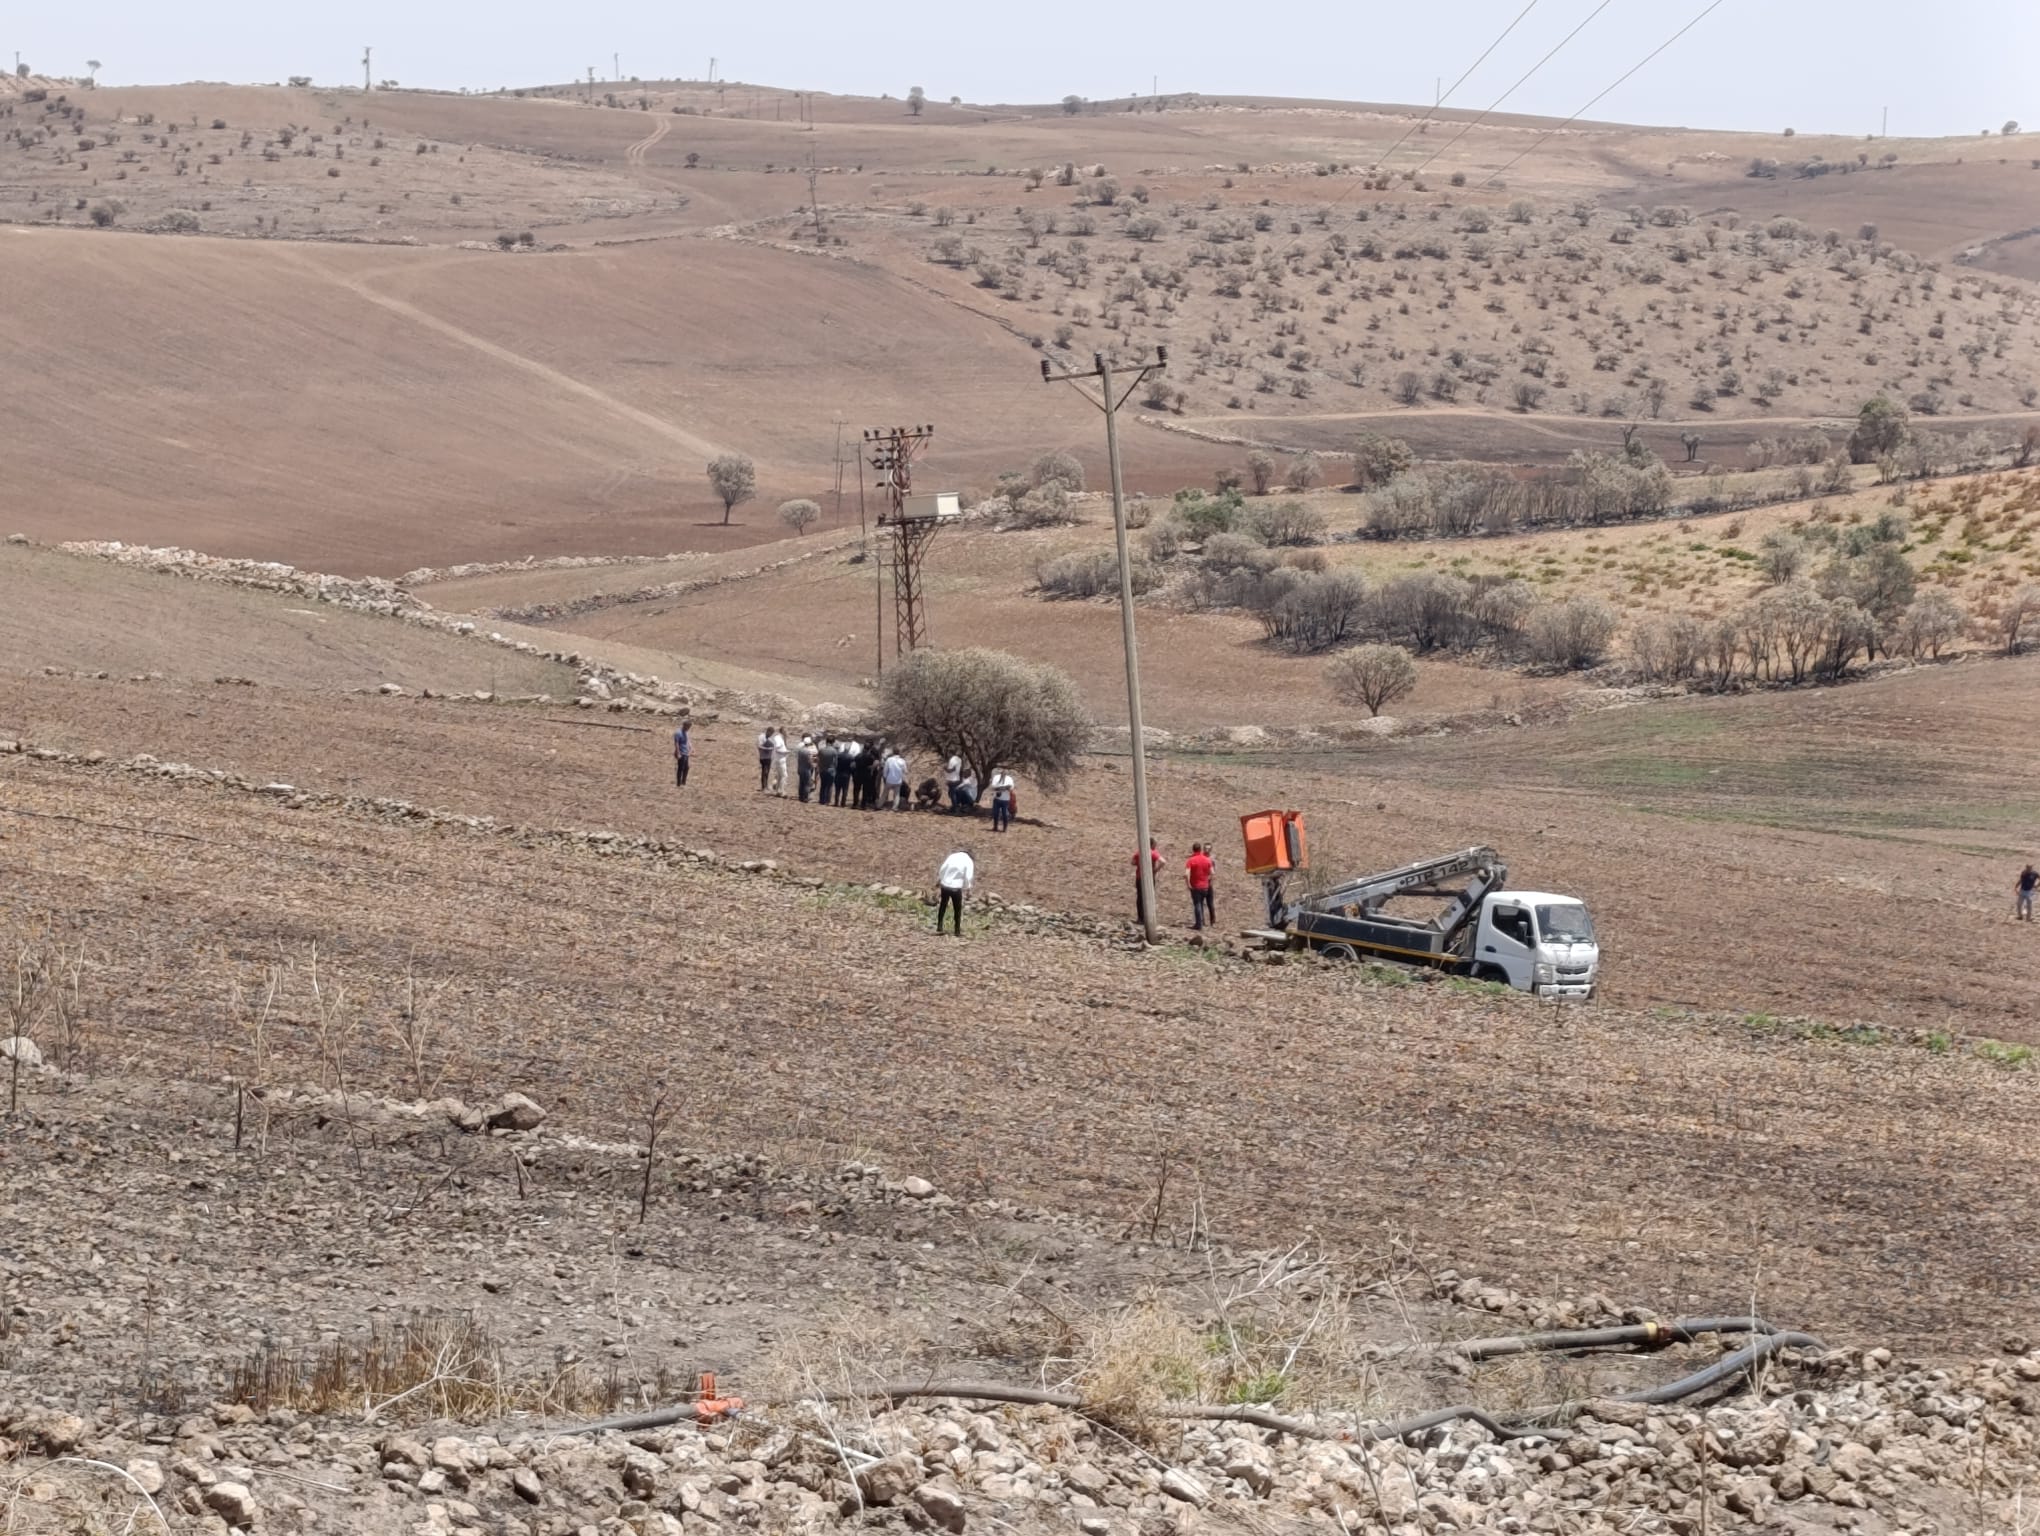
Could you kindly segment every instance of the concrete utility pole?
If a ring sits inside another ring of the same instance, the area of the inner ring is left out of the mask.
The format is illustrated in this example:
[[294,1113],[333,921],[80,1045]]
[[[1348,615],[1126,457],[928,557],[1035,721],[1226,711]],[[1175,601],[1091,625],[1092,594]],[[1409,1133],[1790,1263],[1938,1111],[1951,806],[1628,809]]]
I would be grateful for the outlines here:
[[[1043,382],[1072,382],[1083,397],[1102,410],[1105,418],[1120,597],[1130,725],[1136,829],[1136,871],[1145,939],[1151,944],[1158,942],[1152,861],[1149,857],[1150,827],[1129,546],[1116,418],[1118,409],[1150,377],[1165,370],[1167,347],[1157,346],[1155,361],[1135,367],[1124,394],[1116,394],[1112,368],[1104,353],[1094,353],[1094,369],[1081,373],[1055,373],[1047,359],[1041,360]],[[1094,395],[1077,381],[1096,378],[1100,394]]]
[[613,52],[612,59],[613,64],[612,75],[612,81],[621,83],[620,69],[620,52]]
[[372,90],[371,62],[372,54],[372,48],[365,46],[362,61],[364,72],[364,93],[368,95]]

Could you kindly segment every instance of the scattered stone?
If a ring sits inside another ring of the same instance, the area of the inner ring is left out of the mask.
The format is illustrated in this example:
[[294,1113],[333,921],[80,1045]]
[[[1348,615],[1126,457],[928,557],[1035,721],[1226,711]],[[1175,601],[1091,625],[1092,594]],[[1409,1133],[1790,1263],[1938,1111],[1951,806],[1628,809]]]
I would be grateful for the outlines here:
[[901,1181],[900,1191],[910,1199],[921,1200],[932,1198],[936,1193],[935,1185],[924,1178],[913,1176]]
[[160,1493],[164,1487],[165,1479],[162,1469],[156,1461],[144,1458],[133,1458],[126,1463],[125,1470],[134,1485],[150,1496]]
[[245,1485],[232,1482],[219,1482],[204,1491],[203,1500],[205,1506],[220,1516],[231,1528],[246,1529],[254,1525],[259,1512],[255,1499]]
[[508,1092],[501,1097],[486,1119],[490,1129],[522,1131],[533,1130],[545,1120],[547,1114],[537,1103],[521,1093]]
[[23,1068],[38,1069],[44,1066],[44,1058],[40,1049],[32,1039],[24,1036],[10,1036],[0,1042],[0,1061],[18,1061]]
[[967,1517],[964,1501],[954,1490],[935,1484],[926,1484],[914,1491],[913,1498],[925,1514],[941,1529],[952,1532],[961,1532],[965,1529]]
[[1163,1493],[1176,1500],[1195,1505],[1204,1503],[1210,1495],[1200,1481],[1180,1469],[1172,1468],[1163,1473],[1159,1485]]
[[525,1502],[535,1505],[541,1503],[543,1496],[543,1486],[538,1476],[527,1468],[520,1467],[513,1470],[510,1479],[512,1492]]
[[899,1453],[859,1469],[855,1475],[857,1488],[865,1503],[874,1506],[889,1505],[919,1487],[926,1473],[920,1458],[906,1453]]
[[77,1451],[86,1427],[84,1421],[77,1415],[63,1412],[43,1411],[29,1414],[15,1423],[14,1432],[31,1448],[48,1457],[67,1456]]

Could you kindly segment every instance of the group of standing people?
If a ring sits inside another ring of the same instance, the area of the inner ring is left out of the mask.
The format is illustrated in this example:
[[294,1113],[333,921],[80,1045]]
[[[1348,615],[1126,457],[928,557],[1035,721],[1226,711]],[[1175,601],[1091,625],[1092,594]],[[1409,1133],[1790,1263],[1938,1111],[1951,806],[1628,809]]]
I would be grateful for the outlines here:
[[[1185,881],[1192,903],[1192,928],[1201,931],[1207,924],[1216,927],[1214,884],[1215,861],[1203,843],[1194,843],[1184,866]],[[1135,922],[1145,925],[1149,915],[1143,903],[1140,876],[1142,853],[1137,850],[1129,860],[1133,870]],[[1146,854],[1150,871],[1150,886],[1158,893],[1162,871],[1168,866],[1156,838],[1150,837]]]
[[[982,786],[976,769],[958,755],[949,756],[939,778],[930,775],[916,784],[904,748],[896,743],[828,731],[801,735],[793,743],[779,724],[768,724],[756,739],[759,792],[783,796],[792,793],[802,802],[869,810],[902,811],[947,809],[954,814],[975,815],[983,797],[989,795],[994,833],[1008,830],[1018,805],[1017,787],[1011,771],[996,768]],[[692,755],[691,721],[683,718],[671,733],[676,787],[687,785]]]

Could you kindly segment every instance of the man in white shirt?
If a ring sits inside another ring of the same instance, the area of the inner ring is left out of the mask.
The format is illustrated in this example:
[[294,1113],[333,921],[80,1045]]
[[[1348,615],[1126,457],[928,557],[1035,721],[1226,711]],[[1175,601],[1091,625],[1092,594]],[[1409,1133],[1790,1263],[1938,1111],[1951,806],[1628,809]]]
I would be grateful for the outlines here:
[[1016,785],[1013,776],[1006,769],[998,769],[993,774],[989,785],[992,798],[993,832],[1004,832],[1011,823]]
[[960,753],[949,757],[945,766],[944,773],[947,795],[952,812],[956,809],[956,793],[963,774],[963,766]]
[[864,748],[860,739],[852,738],[843,745],[840,753],[835,805],[842,806],[848,803],[850,792]]
[[772,759],[770,782],[770,790],[783,798],[788,792],[790,752],[783,730],[775,725],[770,732],[770,743]]
[[938,873],[938,902],[937,933],[942,934],[945,914],[953,909],[955,915],[954,934],[960,938],[964,896],[975,884],[975,862],[968,848],[959,847],[946,858]]
[[881,804],[882,809],[901,811],[909,810],[909,797],[906,787],[908,775],[907,761],[896,746],[884,760],[883,771],[884,794]]

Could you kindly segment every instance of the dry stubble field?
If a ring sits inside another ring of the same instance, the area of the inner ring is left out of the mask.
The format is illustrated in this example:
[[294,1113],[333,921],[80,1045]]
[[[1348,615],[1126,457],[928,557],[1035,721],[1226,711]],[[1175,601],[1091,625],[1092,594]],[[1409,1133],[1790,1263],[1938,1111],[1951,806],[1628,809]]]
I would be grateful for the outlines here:
[[[1,849],[10,906],[60,906],[109,960],[93,977],[99,1058],[201,1079],[244,1048],[223,1006],[228,978],[310,950],[358,1003],[355,1086],[401,1090],[405,1073],[382,1038],[406,966],[440,984],[449,1092],[525,1085],[570,1126],[622,1138],[654,1080],[668,1084],[691,1142],[765,1149],[858,1148],[963,1192],[1003,1193],[1131,1220],[1169,1155],[1180,1192],[1236,1239],[1283,1242],[1308,1235],[1353,1253],[1398,1243],[1526,1288],[1593,1284],[1682,1312],[1759,1305],[1799,1324],[1921,1348],[1981,1348],[2031,1314],[2035,1248],[2018,1203],[2032,1186],[2033,1103],[2027,1078],[1968,1056],[1797,1041],[1619,1006],[1566,1010],[1440,988],[1379,988],[1346,973],[1215,964],[1187,953],[1140,954],[998,918],[957,942],[858,892],[563,848],[542,836],[409,827],[216,790],[147,785],[119,772],[48,766],[14,757],[1,770],[11,804],[75,822],[11,818]],[[299,1002],[273,1032],[271,1070],[279,1080],[317,1075],[317,1051]]]

